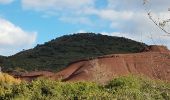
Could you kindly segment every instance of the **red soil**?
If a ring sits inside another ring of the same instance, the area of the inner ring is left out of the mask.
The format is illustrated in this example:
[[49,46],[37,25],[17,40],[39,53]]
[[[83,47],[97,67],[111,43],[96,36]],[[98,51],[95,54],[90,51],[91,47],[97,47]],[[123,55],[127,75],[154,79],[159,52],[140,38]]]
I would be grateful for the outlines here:
[[30,81],[31,81],[40,77],[50,78],[51,77],[55,75],[54,73],[47,71],[33,71],[31,72],[23,73],[19,75],[17,73],[15,74],[11,74],[16,78],[20,78],[21,80]]
[[75,62],[67,66],[66,68],[59,72],[55,74],[50,72],[34,72],[26,74],[19,76],[23,79],[27,78],[30,79],[34,78],[35,76],[39,75],[47,77],[49,77],[56,80],[59,79],[63,79],[63,81],[93,81],[101,83],[104,83],[114,78],[115,77],[127,75],[129,74],[142,75],[148,76],[148,77],[161,80],[170,81],[170,51],[164,46],[157,46],[153,45],[148,48],[145,49],[144,52],[139,53],[125,54],[116,54],[103,56],[90,60],[83,60]]

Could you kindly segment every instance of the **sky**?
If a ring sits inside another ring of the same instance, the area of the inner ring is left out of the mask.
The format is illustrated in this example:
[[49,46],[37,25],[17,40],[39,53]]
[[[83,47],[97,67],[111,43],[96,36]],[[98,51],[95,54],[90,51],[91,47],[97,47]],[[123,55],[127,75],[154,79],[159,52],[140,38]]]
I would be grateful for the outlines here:
[[[107,35],[124,37],[128,38],[149,44],[156,44],[167,45],[170,49],[170,36],[166,36],[168,35],[162,31],[149,19],[145,10],[146,8],[152,12],[154,19],[160,20],[157,18],[164,19],[170,18],[170,12],[167,11],[170,4],[170,0],[150,0],[145,7],[142,0],[81,0],[0,0],[0,55],[9,56],[23,50],[32,48],[39,44],[43,44],[43,43],[51,40],[63,35],[81,32],[92,32],[99,33]],[[169,29],[170,27],[165,27]]]

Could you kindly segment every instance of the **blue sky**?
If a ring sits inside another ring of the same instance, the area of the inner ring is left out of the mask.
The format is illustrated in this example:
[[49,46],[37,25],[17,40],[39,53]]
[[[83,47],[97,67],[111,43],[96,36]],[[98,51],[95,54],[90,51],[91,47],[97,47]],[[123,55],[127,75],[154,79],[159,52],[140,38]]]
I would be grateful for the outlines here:
[[[162,31],[160,30],[149,20],[147,15],[142,4],[143,0],[121,0],[123,1],[117,0],[0,0],[0,55],[5,55],[7,56],[15,54],[23,49],[27,49],[32,48],[37,44],[41,44],[57,37],[67,34],[75,33],[80,32],[94,32],[99,33],[116,36],[122,36],[136,40],[151,44],[155,43],[160,44],[169,45],[169,37],[164,37],[162,40]],[[162,11],[169,6],[170,2],[169,0],[155,0],[155,2],[151,2],[151,7],[155,15],[162,15],[166,18],[170,18],[170,13]],[[151,41],[151,35],[155,39],[154,41]],[[157,8],[156,4],[160,5],[159,9]]]

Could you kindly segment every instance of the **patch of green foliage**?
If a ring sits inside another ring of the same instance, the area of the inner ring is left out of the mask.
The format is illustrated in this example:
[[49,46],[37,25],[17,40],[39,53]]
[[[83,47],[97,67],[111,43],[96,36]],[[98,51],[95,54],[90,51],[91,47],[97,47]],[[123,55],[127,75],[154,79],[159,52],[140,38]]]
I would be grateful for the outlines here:
[[134,41],[130,39],[127,39],[123,37],[117,37],[104,35],[91,33],[78,33],[80,34],[67,35],[60,37],[45,43],[46,44],[41,45],[37,45],[35,48],[18,53],[10,57],[2,63],[0,63],[0,67],[2,65],[4,70],[10,70],[8,69],[14,70],[18,68],[24,69],[29,71],[36,70],[45,70],[58,71],[62,69],[68,65],[68,64],[77,60],[95,58],[95,57],[109,54],[122,53],[132,53],[139,52],[144,49],[146,45],[142,43]]
[[2,64],[6,59],[6,57],[2,56],[0,56],[0,64]]
[[[114,79],[107,84],[105,85],[100,85],[95,83],[87,82],[62,82],[45,79],[40,79],[33,81],[29,83],[24,82],[18,85],[9,85],[5,88],[8,90],[4,91],[0,90],[0,99],[3,100],[55,100],[170,100],[170,83],[169,83],[158,81],[153,80],[143,77],[134,76],[130,75],[131,76],[121,77]],[[0,84],[0,87],[4,87],[4,84]]]

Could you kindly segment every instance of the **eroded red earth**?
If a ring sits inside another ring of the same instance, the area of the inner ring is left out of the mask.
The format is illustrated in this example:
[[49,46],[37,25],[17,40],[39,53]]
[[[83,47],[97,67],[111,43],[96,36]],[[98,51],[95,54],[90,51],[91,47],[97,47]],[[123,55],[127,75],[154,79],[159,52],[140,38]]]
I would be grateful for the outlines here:
[[107,55],[95,58],[90,60],[86,59],[74,62],[67,66],[66,68],[59,72],[55,73],[50,72],[46,71],[40,71],[34,72],[24,73],[20,75],[13,75],[16,77],[29,81],[35,79],[39,77],[45,77],[57,80],[61,79],[63,81],[93,81],[101,83],[104,83],[114,78],[119,76],[123,76],[131,74],[148,76],[148,77],[161,80],[170,81],[170,51],[164,46],[156,46],[154,45],[147,48],[142,52],[138,53],[126,54],[117,54]]

